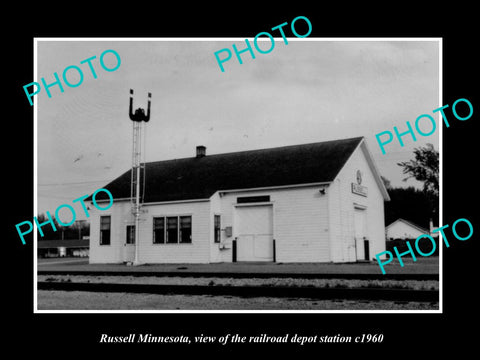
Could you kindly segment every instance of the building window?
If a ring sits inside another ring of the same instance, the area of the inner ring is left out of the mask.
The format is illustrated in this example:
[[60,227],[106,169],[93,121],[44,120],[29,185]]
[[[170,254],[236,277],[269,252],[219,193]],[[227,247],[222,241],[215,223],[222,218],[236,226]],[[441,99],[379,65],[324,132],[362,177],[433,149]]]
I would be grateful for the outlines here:
[[166,233],[167,233],[166,243],[178,243],[178,217],[167,217],[167,229]]
[[253,196],[237,197],[237,202],[238,204],[247,203],[266,202],[270,202],[270,196],[268,195],[264,196]]
[[153,217],[153,244],[171,244],[192,243],[192,216],[171,216],[167,217]]
[[159,218],[154,218],[153,221],[153,228],[154,226],[153,233],[153,243],[156,244],[164,244],[165,242],[165,220],[164,216]]
[[110,245],[110,241],[111,221],[111,217],[109,216],[101,216],[100,219],[100,245]]
[[192,230],[192,220],[191,216],[181,216],[180,219],[180,227],[179,242],[182,243],[190,243],[192,242],[191,238]]
[[214,242],[216,243],[220,243],[221,235],[220,215],[214,215]]
[[126,230],[126,244],[135,244],[135,226],[133,225],[127,225]]

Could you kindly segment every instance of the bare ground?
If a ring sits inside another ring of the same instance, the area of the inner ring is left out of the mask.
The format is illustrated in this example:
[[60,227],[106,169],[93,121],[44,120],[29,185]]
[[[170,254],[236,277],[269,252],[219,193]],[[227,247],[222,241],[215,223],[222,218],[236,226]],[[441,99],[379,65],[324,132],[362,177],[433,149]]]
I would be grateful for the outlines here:
[[379,301],[325,300],[273,298],[260,297],[256,298],[244,298],[227,296],[187,295],[165,295],[118,293],[100,293],[73,291],[38,291],[38,310],[438,310],[438,303]]

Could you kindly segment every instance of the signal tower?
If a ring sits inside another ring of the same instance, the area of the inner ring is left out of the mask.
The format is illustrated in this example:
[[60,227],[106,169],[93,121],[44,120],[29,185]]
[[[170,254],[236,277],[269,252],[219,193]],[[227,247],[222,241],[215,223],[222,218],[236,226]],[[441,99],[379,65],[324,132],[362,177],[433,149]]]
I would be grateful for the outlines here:
[[[145,164],[141,162],[141,144],[144,128],[143,123],[149,121],[150,117],[151,97],[151,93],[148,93],[148,103],[147,114],[143,108],[137,108],[133,113],[133,100],[132,96],[134,92],[130,88],[130,93],[129,116],[133,123],[133,136],[132,157],[131,180],[131,209],[135,222],[135,250],[134,265],[140,265],[139,254],[139,219],[143,202],[143,196],[140,198],[140,184],[142,177],[145,182]],[[141,172],[143,173],[141,178]]]

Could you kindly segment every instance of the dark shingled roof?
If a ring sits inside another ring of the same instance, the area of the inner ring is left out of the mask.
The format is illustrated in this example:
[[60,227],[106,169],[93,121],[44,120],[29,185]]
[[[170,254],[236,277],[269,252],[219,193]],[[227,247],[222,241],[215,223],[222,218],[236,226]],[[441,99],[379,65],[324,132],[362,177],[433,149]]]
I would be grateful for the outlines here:
[[[217,191],[224,190],[242,189],[323,182],[329,182],[333,180],[364,137],[362,137],[299,145],[247,151],[210,155],[198,158],[194,157],[146,163],[145,197],[143,202],[155,202],[197,199],[207,199]],[[130,189],[131,171],[129,170],[105,186],[112,194],[115,199],[130,198]],[[96,195],[97,200],[108,199],[105,192],[101,192]]]

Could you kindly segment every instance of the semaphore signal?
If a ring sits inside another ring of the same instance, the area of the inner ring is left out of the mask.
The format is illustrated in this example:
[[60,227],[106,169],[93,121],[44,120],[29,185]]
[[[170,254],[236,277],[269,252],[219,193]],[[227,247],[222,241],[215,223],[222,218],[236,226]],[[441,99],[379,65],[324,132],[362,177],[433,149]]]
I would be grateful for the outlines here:
[[151,97],[151,93],[148,93],[148,105],[147,112],[142,108],[137,108],[133,113],[133,91],[131,88],[130,91],[129,116],[133,123],[133,135],[132,158],[131,181],[131,207],[135,222],[135,252],[134,265],[139,265],[139,220],[141,209],[143,202],[143,195],[140,199],[140,174],[143,170],[143,178],[145,181],[145,165],[141,163],[141,141],[144,128],[143,123],[149,121],[150,117]]

